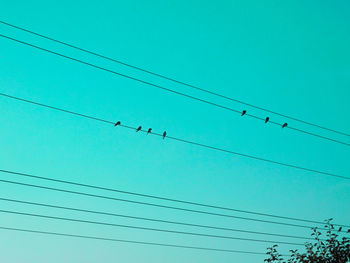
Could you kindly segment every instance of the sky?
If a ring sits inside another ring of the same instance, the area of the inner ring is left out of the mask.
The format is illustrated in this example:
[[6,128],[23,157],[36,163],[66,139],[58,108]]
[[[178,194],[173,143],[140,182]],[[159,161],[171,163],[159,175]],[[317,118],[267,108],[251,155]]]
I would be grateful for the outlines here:
[[[265,108],[344,132],[350,133],[350,48],[350,21],[348,17],[350,5],[348,1],[181,1],[14,1],[2,0],[0,20],[5,21],[161,74]],[[217,205],[251,211],[321,221],[333,217],[335,223],[350,225],[350,181],[276,165],[199,147],[89,120],[0,97],[0,169],[15,171],[136,192]],[[19,44],[0,37],[0,89],[3,93],[137,127],[152,128],[154,132],[161,133],[166,130],[168,135],[242,153],[345,176],[350,176],[350,147],[296,132],[179,96]],[[264,256],[139,245],[34,234],[0,230],[1,261],[9,263],[26,262],[160,262],[243,262],[248,263],[263,262]],[[289,235],[309,236],[311,230],[151,207],[1,183],[0,197],[161,219]],[[274,243],[264,243],[183,235],[61,221],[10,214],[0,211],[1,227],[9,227],[151,242],[261,252]],[[206,94],[84,53],[0,24],[0,33],[135,77],[262,117],[269,116],[272,120],[349,143],[349,137],[322,130]],[[0,209],[129,225],[278,241],[300,242],[300,240],[195,228],[39,207],[0,201]],[[115,197],[199,209],[192,206],[78,187],[0,173],[0,179],[61,188]],[[289,245],[280,245],[281,253],[296,247]],[[249,216],[243,213],[225,212],[237,216]],[[223,212],[215,209],[205,209],[212,212]],[[250,215],[251,218],[269,219]]]

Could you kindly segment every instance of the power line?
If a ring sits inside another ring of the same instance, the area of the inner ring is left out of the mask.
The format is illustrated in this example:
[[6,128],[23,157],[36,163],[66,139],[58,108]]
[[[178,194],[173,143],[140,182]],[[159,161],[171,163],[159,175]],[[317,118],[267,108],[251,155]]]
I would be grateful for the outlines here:
[[296,121],[325,130],[340,134],[346,136],[350,136],[350,134],[342,132],[329,128],[306,121],[274,111],[258,106],[224,95],[205,89],[199,87],[164,75],[136,66],[130,64],[95,52],[58,40],[48,36],[44,35],[38,33],[9,23],[4,21],[0,21],[1,23],[6,25],[17,29],[40,37],[75,49],[110,61],[135,69],[161,78],[183,85],[206,93],[238,103],[276,115]]
[[48,219],[73,222],[80,223],[84,223],[96,225],[102,225],[106,226],[124,228],[142,230],[160,232],[166,233],[177,234],[196,236],[214,238],[225,239],[245,241],[257,242],[278,244],[291,245],[303,246],[303,243],[299,243],[280,241],[263,240],[259,239],[244,238],[229,236],[218,235],[198,233],[194,232],[180,231],[165,229],[154,228],[146,227],[134,226],[122,224],[117,224],[98,221],[94,221],[78,219],[63,217],[51,216],[39,214],[19,212],[17,211],[4,210],[0,210],[0,213],[4,213],[11,214],[26,216],[43,218]]
[[[202,207],[211,208],[234,212],[244,213],[262,216],[291,220],[310,223],[316,224],[320,224],[324,225],[326,222],[304,219],[296,218],[284,216],[270,214],[244,210],[231,208],[220,206],[201,203],[189,201],[170,198],[153,195],[146,194],[127,191],[122,190],[118,189],[110,188],[94,185],[79,183],[71,181],[57,179],[35,175],[24,173],[0,169],[0,172],[22,176],[32,178],[43,180],[50,181],[72,185],[84,187],[94,189],[102,190],[137,196],[155,199],[174,202],[178,203],[185,204],[193,205]],[[349,227],[348,225],[333,224],[334,226]]]
[[307,240],[314,240],[313,238],[298,236],[281,234],[262,232],[245,230],[229,228],[225,227],[212,226],[200,224],[189,223],[176,221],[172,221],[152,218],[140,217],[122,214],[118,214],[114,213],[100,211],[69,207],[64,206],[60,206],[44,203],[31,202],[27,201],[10,199],[6,198],[0,198],[0,201],[12,202],[29,205],[59,209],[71,211],[88,213],[93,214],[125,218],[152,222],[172,224],[179,225],[209,229],[237,232],[250,234],[254,234],[274,236],[279,237],[300,239]]
[[[150,86],[175,94],[194,100],[213,106],[233,112],[240,114],[243,112],[238,110],[228,107],[206,100],[171,89],[146,81],[112,70],[84,61],[56,52],[34,45],[11,37],[4,35],[0,34],[0,37],[6,38],[6,39],[32,47],[46,52],[52,54],[74,61],[110,73]],[[350,146],[350,144],[345,142],[334,139],[324,136],[310,132],[295,128],[289,125],[290,126],[284,127],[286,128],[309,135],[330,141],[348,146]],[[263,121],[266,119],[255,115],[251,114],[244,114],[246,116]],[[271,120],[267,122],[279,126],[283,126],[279,123]]]
[[266,255],[265,253],[261,252],[244,251],[238,250],[223,249],[215,248],[188,246],[172,244],[162,243],[147,242],[134,240],[129,240],[109,238],[103,237],[82,235],[72,234],[53,232],[41,231],[29,229],[15,228],[6,227],[0,226],[0,229],[14,231],[31,233],[51,235],[69,237],[71,237],[89,239],[107,241],[127,243],[147,245],[178,248],[192,249],[210,251],[224,252],[233,253],[239,253],[259,255]]
[[[32,184],[0,179],[0,182],[10,184],[18,185],[40,189],[59,192],[91,197],[94,198],[104,199],[107,200],[124,202],[134,204],[143,205],[160,208],[170,209],[179,211],[190,212],[200,214],[229,218],[258,222],[263,223],[268,223],[281,225],[286,226],[304,228],[308,229],[312,229],[312,227],[304,225],[281,222],[266,220],[244,217],[224,214],[192,209],[167,205],[164,205],[147,202],[138,201],[113,197],[82,192],[50,187]],[[323,230],[328,230],[325,228],[317,228]]]
[[[167,138],[173,140],[205,148],[230,154],[235,155],[242,157],[253,159],[283,166],[296,169],[319,174],[335,177],[343,179],[350,180],[350,177],[343,176],[328,172],[302,167],[297,165],[280,162],[267,159],[255,156],[237,152],[216,147],[187,140],[167,135]],[[60,108],[51,106],[33,101],[13,96],[4,93],[0,93],[0,96],[2,96],[16,100],[51,109],[71,114],[77,116],[86,118],[92,120],[114,125],[115,122],[79,113]],[[122,127],[135,130],[137,128],[125,125],[119,125]],[[158,136],[162,136],[164,135],[153,132],[152,131],[151,135]],[[147,133],[146,129],[140,131]]]

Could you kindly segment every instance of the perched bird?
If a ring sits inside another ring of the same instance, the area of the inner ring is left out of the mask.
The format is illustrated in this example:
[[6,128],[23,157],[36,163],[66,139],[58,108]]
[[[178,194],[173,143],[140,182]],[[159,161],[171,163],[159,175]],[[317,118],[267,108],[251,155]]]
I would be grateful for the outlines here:
[[163,134],[163,138],[164,140],[167,134],[165,130]]
[[152,129],[153,128],[149,128],[147,132],[147,134],[151,133]]
[[265,122],[266,124],[268,122],[270,118],[268,117],[266,117]]
[[243,116],[248,112],[246,110],[243,110],[241,116]]
[[117,123],[116,122],[114,126],[122,125],[121,124],[121,122],[119,120]]
[[339,232],[343,231],[342,230],[342,227],[340,227],[338,231]]
[[282,128],[288,127],[286,126],[289,124],[285,123],[282,125]]
[[137,132],[139,132],[142,128],[143,127],[139,126],[136,131]]

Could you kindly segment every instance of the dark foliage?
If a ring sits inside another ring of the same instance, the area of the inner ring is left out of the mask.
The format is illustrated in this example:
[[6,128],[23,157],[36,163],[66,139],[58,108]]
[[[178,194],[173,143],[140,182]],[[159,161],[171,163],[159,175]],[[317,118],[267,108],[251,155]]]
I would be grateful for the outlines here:
[[[279,253],[277,249],[278,248],[277,244],[269,248],[267,252],[268,258],[263,261],[270,263],[350,263],[350,239],[344,236],[342,231],[342,227],[335,229],[331,222],[332,219],[326,221],[325,228],[328,230],[324,230],[323,233],[317,228],[313,228],[312,236],[315,239],[314,243],[309,242],[305,244],[305,251],[300,253],[298,249],[290,250],[290,255],[286,256]],[[350,233],[350,228],[345,234],[345,235]],[[324,234],[325,238],[322,238],[322,234]]]

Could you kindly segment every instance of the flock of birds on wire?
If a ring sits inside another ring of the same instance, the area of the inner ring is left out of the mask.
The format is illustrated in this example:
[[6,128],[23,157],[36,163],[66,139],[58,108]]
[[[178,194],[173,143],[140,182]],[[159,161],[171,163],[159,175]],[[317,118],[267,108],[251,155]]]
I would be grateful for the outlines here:
[[[164,140],[165,138],[167,134],[167,133],[168,132],[164,131],[162,136],[163,138]],[[136,132],[138,132],[142,130],[142,126],[139,126],[136,130]],[[152,128],[149,128],[147,132],[147,135],[151,133],[152,132]],[[121,124],[121,122],[119,121],[117,122],[116,122],[114,126],[122,125]],[[244,116],[247,112],[246,110],[243,110],[241,116]],[[282,126],[282,128],[283,128],[287,127],[288,123],[284,123]],[[268,117],[265,118],[265,123],[267,123],[268,122],[270,118]]]
[[[163,138],[164,140],[165,138],[167,134],[167,133],[168,132],[164,131],[162,136]],[[138,132],[142,130],[142,126],[139,126],[136,130],[136,132]],[[152,128],[149,128],[147,132],[147,135],[151,133],[152,132]],[[119,121],[113,126],[116,126],[121,125],[121,122]]]
[[[248,112],[246,110],[243,110],[241,116],[243,116]],[[287,127],[288,123],[284,123],[282,126],[282,128],[283,128]],[[267,117],[265,119],[265,123],[267,123],[270,119],[271,118]]]

